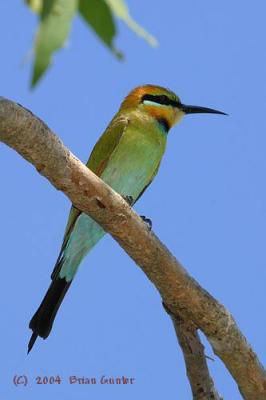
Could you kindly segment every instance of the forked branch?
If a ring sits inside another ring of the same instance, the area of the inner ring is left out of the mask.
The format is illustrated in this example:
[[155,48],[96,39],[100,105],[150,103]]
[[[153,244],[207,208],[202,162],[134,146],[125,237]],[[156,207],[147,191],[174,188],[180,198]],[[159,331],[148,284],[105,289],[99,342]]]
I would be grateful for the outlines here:
[[191,321],[195,327],[203,332],[209,341],[215,354],[221,359],[235,380],[243,397],[248,400],[266,400],[266,374],[256,355],[238,328],[231,314],[193,279],[169,251],[160,241],[155,234],[149,231],[139,216],[128,205],[122,198],[94,174],[71,153],[43,122],[23,107],[11,101],[0,97],[0,140],[15,150],[23,157],[35,166],[39,173],[46,177],[56,188],[62,191],[76,207],[93,217],[123,248],[139,266],[160,292],[164,303],[172,315],[185,321]]

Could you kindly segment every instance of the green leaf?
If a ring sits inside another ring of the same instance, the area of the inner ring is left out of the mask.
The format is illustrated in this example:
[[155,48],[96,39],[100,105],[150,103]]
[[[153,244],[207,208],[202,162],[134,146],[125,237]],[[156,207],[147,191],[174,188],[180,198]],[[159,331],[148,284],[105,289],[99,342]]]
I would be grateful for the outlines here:
[[31,83],[33,87],[43,75],[49,65],[50,65],[53,53],[64,45],[68,35],[73,17],[77,8],[77,0],[45,0],[40,14],[40,23],[35,42],[35,59],[33,71],[32,81]]
[[24,0],[25,2],[29,7],[34,12],[38,14],[40,13],[43,5],[43,0]]
[[110,9],[104,0],[79,0],[79,12],[82,17],[104,43],[107,46],[112,50],[114,54],[120,58],[123,56],[114,46],[113,42],[116,35],[116,29],[112,13],[111,13]]
[[130,28],[137,34],[146,40],[151,46],[155,47],[159,44],[158,43],[155,37],[154,37],[150,34],[134,20],[129,13],[129,11],[126,4],[124,0],[105,0],[114,14],[119,18],[123,20],[128,26]]

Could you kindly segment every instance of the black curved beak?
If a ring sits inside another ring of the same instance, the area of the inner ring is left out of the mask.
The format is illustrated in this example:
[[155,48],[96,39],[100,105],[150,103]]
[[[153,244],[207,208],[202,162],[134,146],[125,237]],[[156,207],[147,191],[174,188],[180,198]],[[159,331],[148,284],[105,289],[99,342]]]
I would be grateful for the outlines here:
[[180,104],[179,103],[178,108],[186,114],[203,113],[219,114],[224,115],[229,115],[225,113],[214,109],[204,107],[188,105]]

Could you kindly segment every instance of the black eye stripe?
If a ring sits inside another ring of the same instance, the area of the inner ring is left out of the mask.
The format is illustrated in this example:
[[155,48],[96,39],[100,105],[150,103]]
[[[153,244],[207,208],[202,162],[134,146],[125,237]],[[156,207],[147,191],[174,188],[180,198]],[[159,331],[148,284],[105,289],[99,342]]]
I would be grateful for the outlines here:
[[176,101],[169,98],[168,96],[164,95],[156,95],[146,94],[142,97],[141,102],[143,102],[146,100],[154,102],[160,104],[168,106],[178,107],[179,103],[179,102]]

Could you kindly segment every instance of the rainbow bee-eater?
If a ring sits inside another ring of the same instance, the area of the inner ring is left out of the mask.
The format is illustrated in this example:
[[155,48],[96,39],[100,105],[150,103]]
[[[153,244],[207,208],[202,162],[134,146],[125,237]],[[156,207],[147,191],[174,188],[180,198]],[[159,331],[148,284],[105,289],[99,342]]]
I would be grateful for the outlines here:
[[[162,87],[150,85],[143,85],[132,90],[122,103],[119,110],[112,120],[107,128],[94,147],[88,161],[87,166],[106,183],[125,198],[130,200],[133,206],[153,180],[157,173],[165,150],[169,130],[186,114],[202,113],[225,114],[213,109],[203,107],[184,105],[177,96],[171,91]],[[47,338],[50,333],[56,314],[65,295],[71,284],[81,262],[87,254],[105,234],[104,229],[90,217],[72,206],[69,216],[60,252],[51,276],[52,281],[42,302],[28,325],[33,332],[28,347],[28,353],[34,344],[37,337]]]

